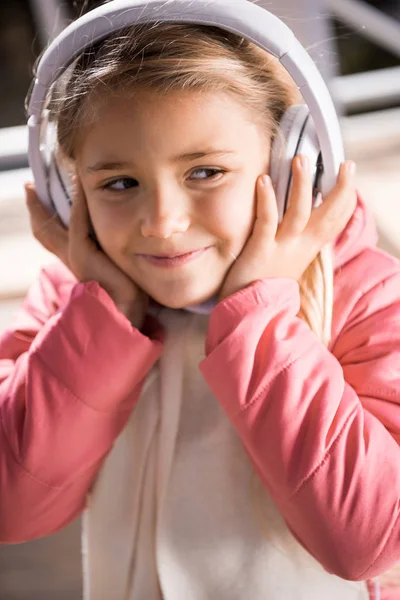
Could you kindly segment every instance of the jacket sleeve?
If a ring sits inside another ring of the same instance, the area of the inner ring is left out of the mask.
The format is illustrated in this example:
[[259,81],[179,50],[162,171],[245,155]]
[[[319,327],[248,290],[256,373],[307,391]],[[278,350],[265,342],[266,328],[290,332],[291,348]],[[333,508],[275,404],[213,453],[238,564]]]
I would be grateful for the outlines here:
[[296,282],[284,279],[261,280],[220,303],[212,312],[206,346],[206,357],[200,367],[207,382],[237,430],[256,470],[296,538],[328,571],[348,580],[364,580],[382,573],[400,559],[400,352],[400,271],[392,264],[388,274],[355,301],[331,351],[325,348],[305,323],[297,317],[300,304],[299,290]]
[[48,272],[43,271],[39,281],[32,287],[14,327],[0,336],[0,543],[20,542],[50,534],[65,525],[84,509],[87,493],[103,461],[128,419],[138,397],[142,382],[161,352],[161,340],[151,339],[134,328],[116,308],[110,297],[96,282],[75,285],[64,306],[57,306],[57,295]]

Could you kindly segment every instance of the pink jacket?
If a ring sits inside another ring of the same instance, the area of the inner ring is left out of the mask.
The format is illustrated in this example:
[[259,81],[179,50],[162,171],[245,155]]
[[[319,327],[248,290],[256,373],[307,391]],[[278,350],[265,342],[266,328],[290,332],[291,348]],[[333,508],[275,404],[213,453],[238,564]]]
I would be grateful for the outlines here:
[[[298,317],[299,293],[297,282],[284,279],[261,280],[221,302],[211,313],[204,361],[199,365],[203,376],[234,425],[258,473],[297,539],[328,571],[351,580],[364,580],[378,575],[400,560],[400,269],[399,261],[375,248],[377,236],[372,220],[361,200],[351,221],[337,242],[333,334],[329,352]],[[149,321],[144,334],[133,328],[98,283],[77,283],[68,270],[60,262],[43,270],[37,283],[33,286],[14,325],[0,336],[0,542],[13,543],[44,536],[62,528],[84,509],[87,494],[102,463],[135,406],[144,379],[162,351],[162,332]]]

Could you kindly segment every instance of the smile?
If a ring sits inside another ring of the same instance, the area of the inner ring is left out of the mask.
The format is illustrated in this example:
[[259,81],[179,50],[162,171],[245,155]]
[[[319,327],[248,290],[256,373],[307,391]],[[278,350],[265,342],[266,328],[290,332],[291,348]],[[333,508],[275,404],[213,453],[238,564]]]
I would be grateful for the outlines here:
[[136,255],[149,263],[159,267],[170,268],[179,267],[184,265],[195,260],[204,254],[211,246],[203,248],[186,253],[175,255],[160,255],[160,256],[145,254],[138,254]]

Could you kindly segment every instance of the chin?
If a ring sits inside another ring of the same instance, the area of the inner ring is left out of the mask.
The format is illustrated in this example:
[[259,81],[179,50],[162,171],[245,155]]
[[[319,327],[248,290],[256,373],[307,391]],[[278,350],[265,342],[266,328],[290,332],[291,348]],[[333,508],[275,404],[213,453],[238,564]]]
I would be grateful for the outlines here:
[[220,288],[220,285],[214,289],[205,290],[201,293],[186,293],[181,290],[175,294],[163,294],[158,293],[150,294],[153,299],[160,304],[168,308],[175,309],[184,309],[204,303],[217,295]]

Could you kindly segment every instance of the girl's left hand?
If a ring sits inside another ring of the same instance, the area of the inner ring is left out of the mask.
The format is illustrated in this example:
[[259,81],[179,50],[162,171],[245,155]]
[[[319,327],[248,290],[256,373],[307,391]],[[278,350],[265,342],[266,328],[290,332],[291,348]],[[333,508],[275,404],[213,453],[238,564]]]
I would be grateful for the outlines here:
[[219,301],[248,286],[255,281],[267,278],[290,278],[298,281],[325,244],[333,242],[346,226],[356,208],[357,198],[355,183],[355,164],[351,161],[347,161],[342,164],[336,185],[319,206],[312,209],[312,178],[309,158],[298,155],[293,161],[293,182],[289,200],[289,206],[281,223],[278,223],[278,213],[275,195],[271,180],[267,175],[259,176],[257,183],[257,199],[256,218],[252,232],[241,253],[229,271],[219,295]]

